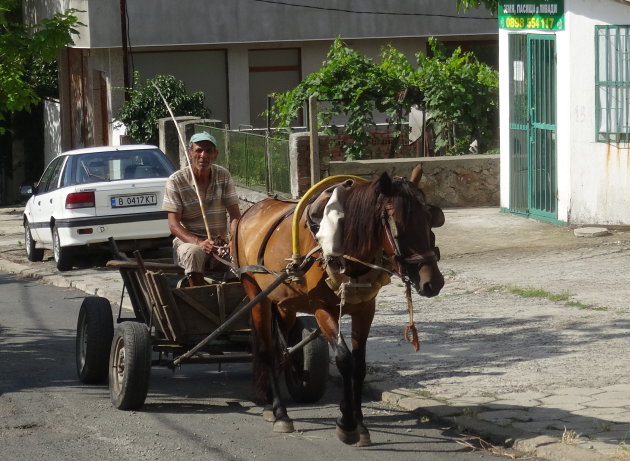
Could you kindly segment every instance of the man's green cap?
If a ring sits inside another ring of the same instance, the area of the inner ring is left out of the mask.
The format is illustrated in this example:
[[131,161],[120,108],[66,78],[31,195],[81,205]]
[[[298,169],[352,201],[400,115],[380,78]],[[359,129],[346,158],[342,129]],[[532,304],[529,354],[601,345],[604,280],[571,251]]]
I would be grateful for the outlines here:
[[193,143],[197,143],[201,141],[209,141],[214,144],[215,147],[217,147],[217,143],[215,138],[209,133],[205,131],[203,132],[197,133],[191,136],[189,142],[189,147],[191,147]]

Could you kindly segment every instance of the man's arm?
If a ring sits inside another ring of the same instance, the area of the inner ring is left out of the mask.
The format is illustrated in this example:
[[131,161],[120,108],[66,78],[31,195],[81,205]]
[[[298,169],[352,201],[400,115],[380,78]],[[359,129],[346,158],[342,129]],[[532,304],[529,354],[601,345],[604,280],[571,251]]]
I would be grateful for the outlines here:
[[181,213],[175,212],[168,212],[168,221],[169,229],[172,234],[183,242],[197,245],[209,254],[213,252],[213,248],[214,240],[210,239],[203,240],[202,238],[198,237],[193,234],[181,224]]
[[236,230],[236,226],[239,219],[240,219],[241,215],[240,209],[238,204],[234,204],[229,206],[226,208],[229,215],[230,221],[230,234],[233,236]]

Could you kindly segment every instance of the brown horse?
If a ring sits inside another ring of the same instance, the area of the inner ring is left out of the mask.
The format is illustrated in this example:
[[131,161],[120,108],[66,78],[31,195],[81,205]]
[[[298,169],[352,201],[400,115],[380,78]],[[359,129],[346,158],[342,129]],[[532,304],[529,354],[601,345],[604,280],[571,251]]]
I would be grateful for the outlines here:
[[[266,419],[274,422],[273,430],[277,432],[293,432],[293,424],[278,393],[279,358],[274,345],[273,318],[279,318],[282,330],[286,332],[294,325],[297,312],[312,314],[334,352],[336,363],[343,380],[343,397],[340,405],[341,415],[337,420],[337,435],[344,443],[364,446],[371,443],[369,433],[364,425],[361,404],[362,389],[366,371],[366,343],[375,311],[375,298],[380,285],[357,298],[350,296],[341,302],[333,283],[327,283],[326,265],[333,264],[318,251],[313,254],[317,259],[301,276],[287,278],[261,302],[252,308],[252,326],[254,333],[254,363],[260,365],[259,372],[267,375],[259,380],[259,396],[267,400]],[[419,164],[409,181],[403,178],[391,178],[385,173],[373,181],[357,183],[347,189],[344,202],[343,239],[344,275],[351,279],[364,277],[369,272],[383,273],[374,266],[384,266],[391,260],[391,267],[422,296],[431,297],[437,295],[445,282],[437,266],[439,256],[431,228],[440,226],[445,222],[441,209],[426,204],[424,195],[418,186],[423,171]],[[291,215],[296,203],[267,198],[249,208],[240,219],[234,240],[234,253],[239,266],[264,265],[270,273],[247,272],[241,278],[246,293],[251,299],[277,279],[277,273],[284,273],[293,252]],[[299,251],[302,256],[319,246],[303,215],[299,222]],[[351,352],[347,346],[340,332],[340,314],[351,316]]]

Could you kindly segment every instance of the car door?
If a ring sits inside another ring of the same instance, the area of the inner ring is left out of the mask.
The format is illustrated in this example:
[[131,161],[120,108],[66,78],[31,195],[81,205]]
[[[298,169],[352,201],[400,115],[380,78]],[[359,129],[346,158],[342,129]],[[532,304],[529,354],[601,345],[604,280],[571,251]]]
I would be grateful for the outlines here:
[[54,210],[55,201],[64,199],[58,192],[61,172],[67,156],[59,156],[51,162],[44,172],[37,186],[37,193],[33,201],[31,226],[34,240],[49,244],[52,242],[52,235],[50,227],[50,218]]

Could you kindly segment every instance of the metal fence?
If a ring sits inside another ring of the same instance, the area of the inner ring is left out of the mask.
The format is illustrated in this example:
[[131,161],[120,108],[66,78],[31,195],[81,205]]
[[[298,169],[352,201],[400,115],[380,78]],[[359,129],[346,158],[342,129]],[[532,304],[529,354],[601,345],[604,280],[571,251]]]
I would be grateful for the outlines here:
[[269,193],[291,194],[289,163],[289,142],[288,138],[273,137],[249,132],[224,129],[202,125],[195,125],[195,132],[208,131],[216,138],[220,154],[216,162],[229,170],[235,182],[252,189],[263,190]]

